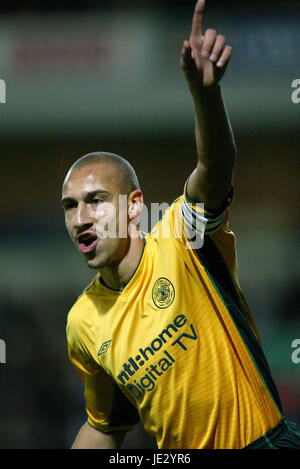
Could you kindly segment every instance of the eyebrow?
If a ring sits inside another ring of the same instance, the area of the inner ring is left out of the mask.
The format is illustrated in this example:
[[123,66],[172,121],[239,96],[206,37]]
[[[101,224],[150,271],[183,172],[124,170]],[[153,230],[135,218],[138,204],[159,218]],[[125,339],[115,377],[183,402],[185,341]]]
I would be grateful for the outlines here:
[[[96,189],[96,190],[90,192],[86,192],[84,196],[84,199],[92,199],[94,196],[99,195],[109,195],[109,192],[100,189]],[[77,200],[71,197],[66,197],[61,200],[61,206],[64,207],[67,203],[76,201]]]

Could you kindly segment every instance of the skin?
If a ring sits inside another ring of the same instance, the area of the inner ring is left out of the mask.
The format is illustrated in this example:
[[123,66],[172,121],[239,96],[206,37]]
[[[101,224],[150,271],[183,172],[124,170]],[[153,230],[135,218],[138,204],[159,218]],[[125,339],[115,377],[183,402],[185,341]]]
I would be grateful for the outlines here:
[[[183,44],[180,63],[194,102],[196,122],[196,140],[198,160],[197,167],[189,178],[188,194],[195,201],[201,202],[214,211],[219,209],[228,191],[231,183],[235,154],[235,147],[232,133],[220,91],[219,82],[223,76],[232,54],[232,47],[226,44],[225,37],[211,28],[203,32],[205,0],[198,0],[195,6],[190,37]],[[84,195],[86,191],[101,185],[107,192],[118,213],[117,194],[120,189],[116,184],[108,168],[85,168],[78,173],[72,172],[66,179],[64,186],[64,196],[72,194],[76,201],[71,213],[66,212],[66,224],[70,234],[76,245],[76,234],[88,226],[92,229],[96,229],[97,219],[95,210],[90,203],[86,201]],[[117,289],[124,286],[134,271],[139,261],[144,244],[140,238],[133,239],[130,237],[125,240],[107,240],[99,243],[94,256],[85,256],[90,267],[99,269],[106,284]],[[96,430],[86,423],[77,436],[73,445],[73,449],[94,448],[119,448],[125,434],[105,434]],[[142,204],[142,195],[140,191],[134,191],[129,197],[127,215],[129,220],[139,216]]]
[[217,211],[220,207],[229,190],[232,179],[236,150],[232,132],[222,97],[219,83],[225,72],[232,55],[232,47],[226,44],[226,38],[212,29],[203,30],[205,4],[205,0],[198,0],[195,7],[189,39],[183,42],[180,63],[193,99],[196,121],[196,130],[195,134],[198,160],[197,166],[190,177],[187,190],[189,195],[194,201],[204,203],[207,208]]
[[[143,205],[142,191],[136,190],[128,194],[127,203],[119,204],[119,197],[121,193],[121,180],[118,172],[111,164],[103,163],[93,164],[79,169],[75,168],[68,173],[63,185],[62,196],[62,204],[65,214],[65,224],[71,239],[80,252],[80,243],[77,237],[87,232],[97,234],[98,240],[95,248],[91,252],[81,253],[89,267],[99,271],[106,285],[113,289],[122,290],[132,275],[140,258],[143,248],[143,241],[137,228],[133,236],[129,234],[125,237],[118,237],[120,227],[127,227],[131,223],[137,222]],[[100,236],[112,226],[111,236],[107,237]]]
[[86,422],[81,428],[76,437],[71,449],[113,449],[120,448],[123,442],[127,432],[117,432],[106,434],[97,430],[91,426]]

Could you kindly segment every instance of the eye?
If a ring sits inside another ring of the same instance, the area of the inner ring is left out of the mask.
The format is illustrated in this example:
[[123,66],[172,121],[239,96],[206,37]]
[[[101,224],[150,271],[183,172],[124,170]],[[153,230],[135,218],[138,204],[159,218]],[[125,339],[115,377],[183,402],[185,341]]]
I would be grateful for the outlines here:
[[68,211],[75,207],[75,203],[68,203],[63,206],[64,211]]
[[100,203],[101,202],[103,202],[103,199],[97,198],[93,198],[95,199],[92,199],[91,203],[93,204],[97,204],[96,205]]

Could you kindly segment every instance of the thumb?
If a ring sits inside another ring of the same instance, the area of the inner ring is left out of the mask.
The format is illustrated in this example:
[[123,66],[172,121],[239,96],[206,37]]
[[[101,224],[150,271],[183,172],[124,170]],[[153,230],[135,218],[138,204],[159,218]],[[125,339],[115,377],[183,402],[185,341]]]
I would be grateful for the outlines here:
[[197,69],[195,61],[193,57],[192,56],[192,49],[191,45],[189,41],[184,41],[181,53],[181,62],[180,60],[182,70],[189,85],[189,86],[193,84],[197,78]]
[[184,40],[181,52],[181,61],[180,59],[181,66],[184,71],[189,71],[194,63],[194,61],[192,57],[192,49],[190,44],[188,40]]

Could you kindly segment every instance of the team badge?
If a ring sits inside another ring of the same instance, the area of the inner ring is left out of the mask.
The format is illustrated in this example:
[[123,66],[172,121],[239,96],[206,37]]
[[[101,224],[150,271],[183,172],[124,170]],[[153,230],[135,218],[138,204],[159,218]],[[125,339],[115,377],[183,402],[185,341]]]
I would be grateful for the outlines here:
[[174,299],[175,295],[175,290],[172,284],[167,278],[162,277],[155,281],[152,291],[152,298],[154,303],[158,308],[162,308],[162,309],[166,308],[171,305]]

